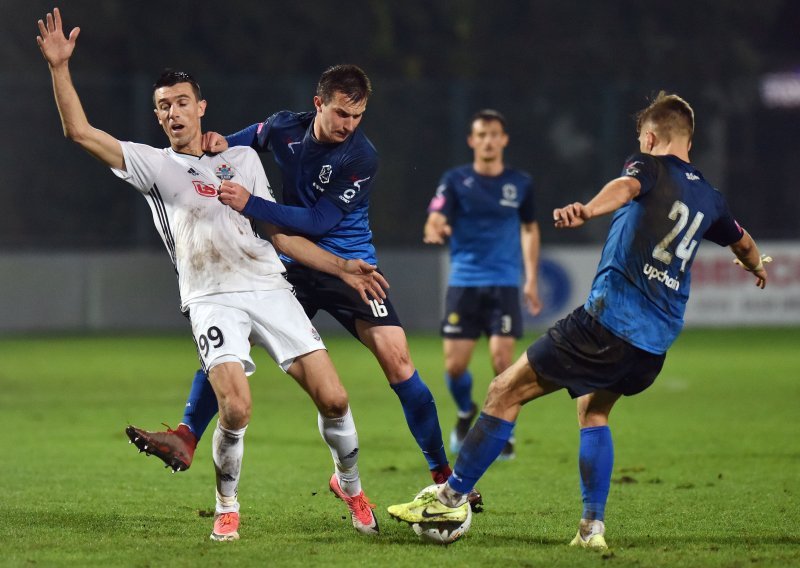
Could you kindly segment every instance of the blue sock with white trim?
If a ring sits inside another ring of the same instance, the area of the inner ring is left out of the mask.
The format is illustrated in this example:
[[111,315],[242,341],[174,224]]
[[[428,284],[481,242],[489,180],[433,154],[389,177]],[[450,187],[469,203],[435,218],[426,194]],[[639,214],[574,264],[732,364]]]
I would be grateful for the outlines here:
[[201,369],[196,372],[186,404],[182,421],[181,422],[185,424],[190,428],[198,440],[202,437],[203,433],[218,411],[218,402],[212,386],[208,380],[207,374]]
[[477,482],[499,455],[510,437],[514,427],[515,423],[491,416],[482,412],[465,439],[458,456],[453,473],[448,480],[448,484],[451,488],[459,493],[466,494],[472,490]]
[[604,520],[604,512],[609,492],[614,458],[613,443],[610,428],[606,426],[584,428],[580,430],[579,468],[583,507],[582,518],[589,520]]
[[441,433],[436,406],[431,392],[415,370],[413,375],[407,380],[397,384],[390,385],[400,400],[409,429],[423,453],[431,470],[435,469],[448,464]]

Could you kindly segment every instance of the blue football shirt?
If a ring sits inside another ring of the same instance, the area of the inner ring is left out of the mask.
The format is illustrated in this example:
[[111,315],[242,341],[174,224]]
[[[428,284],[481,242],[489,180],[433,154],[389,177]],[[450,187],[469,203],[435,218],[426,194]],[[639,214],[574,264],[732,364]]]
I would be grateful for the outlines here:
[[[323,236],[313,239],[320,247],[340,257],[348,259],[362,259],[372,264],[378,264],[369,223],[369,198],[378,170],[378,155],[376,149],[360,129],[356,129],[344,142],[327,144],[317,141],[313,134],[315,111],[300,113],[281,111],[274,114],[264,121],[228,138],[229,143],[248,143],[259,152],[270,151],[281,171],[283,179],[283,204],[290,206],[310,208],[320,199],[330,199],[344,214],[344,218]],[[290,258],[281,256],[285,262],[294,262]]]
[[428,211],[437,211],[446,216],[452,228],[450,241],[451,267],[449,279],[449,286],[519,286],[523,264],[520,240],[520,223],[535,222],[535,204],[531,177],[523,171],[507,168],[498,176],[486,176],[476,173],[471,164],[449,169],[443,175]]
[[642,190],[637,197],[614,213],[599,265],[585,309],[617,336],[642,349],[655,354],[665,353],[680,332],[690,289],[692,263],[701,239],[710,240],[722,246],[733,244],[742,237],[743,231],[731,215],[724,197],[706,181],[700,171],[675,156],[657,156],[635,153],[626,161],[622,174],[639,180]]

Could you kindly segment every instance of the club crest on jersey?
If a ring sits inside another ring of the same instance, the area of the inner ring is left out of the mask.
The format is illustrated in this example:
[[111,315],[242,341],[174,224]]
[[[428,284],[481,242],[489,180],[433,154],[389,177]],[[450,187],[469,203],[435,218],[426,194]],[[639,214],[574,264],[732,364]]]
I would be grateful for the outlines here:
[[500,201],[500,205],[511,207],[518,207],[518,191],[517,187],[513,184],[504,184],[501,189],[502,193],[502,197]]
[[215,173],[216,177],[222,180],[230,180],[236,175],[229,164],[222,164],[216,167]]
[[332,165],[323,165],[319,175],[319,179],[321,183],[325,184],[329,183],[332,172]]

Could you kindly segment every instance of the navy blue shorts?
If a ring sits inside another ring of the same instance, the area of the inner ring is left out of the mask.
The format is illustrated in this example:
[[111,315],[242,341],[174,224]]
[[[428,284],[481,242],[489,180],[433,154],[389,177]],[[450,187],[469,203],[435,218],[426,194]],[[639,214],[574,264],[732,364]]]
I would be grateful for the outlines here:
[[447,290],[445,305],[445,316],[441,326],[441,336],[450,339],[477,339],[483,334],[490,336],[505,336],[517,338],[521,337],[523,329],[518,287],[501,286],[461,287],[450,286]]
[[599,390],[606,390],[629,396],[642,392],[654,382],[664,363],[666,354],[656,355],[638,348],[616,336],[594,319],[583,307],[579,307],[552,327],[527,349],[528,361],[537,374],[543,378],[567,389],[573,398]]
[[352,335],[358,339],[356,328],[356,321],[361,320],[375,325],[388,326],[401,326],[399,318],[388,297],[381,304],[374,299],[368,306],[362,299],[358,292],[339,278],[296,263],[287,263],[286,278],[294,288],[294,293],[310,320],[321,310],[326,311],[334,318]]

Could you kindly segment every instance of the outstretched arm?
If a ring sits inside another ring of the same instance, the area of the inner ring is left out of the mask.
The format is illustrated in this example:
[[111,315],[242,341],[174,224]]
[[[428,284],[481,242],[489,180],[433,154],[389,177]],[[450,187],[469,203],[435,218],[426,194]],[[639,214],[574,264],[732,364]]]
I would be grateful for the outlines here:
[[223,181],[218,188],[219,199],[222,203],[251,218],[309,236],[316,237],[324,235],[344,217],[344,212],[329,199],[321,197],[313,207],[298,207],[283,205],[252,195],[245,187],[230,181]]
[[766,286],[767,273],[763,263],[773,260],[769,257],[763,258],[755,242],[745,229],[744,234],[740,240],[730,245],[731,250],[736,256],[739,262],[744,269],[753,273],[756,277],[756,285],[762,289]]
[[586,204],[576,202],[553,211],[553,219],[557,228],[572,228],[579,227],[592,218],[608,214],[615,211],[635,198],[641,190],[641,183],[634,177],[622,176],[607,183],[595,197]]
[[74,28],[67,38],[63,32],[60,10],[56,7],[52,14],[48,13],[44,21],[38,20],[40,34],[37,38],[37,43],[50,69],[56,103],[59,111],[65,136],[77,143],[93,156],[110,167],[121,170],[125,169],[124,155],[119,141],[107,133],[93,127],[89,123],[71,79],[68,63],[74,51],[80,28]]
[[330,274],[339,278],[358,292],[364,302],[369,304],[371,298],[382,300],[386,298],[385,290],[390,287],[384,276],[377,272],[377,267],[359,259],[343,259],[321,248],[302,236],[280,232],[275,227],[271,227],[271,240],[276,249],[295,260],[313,269]]

